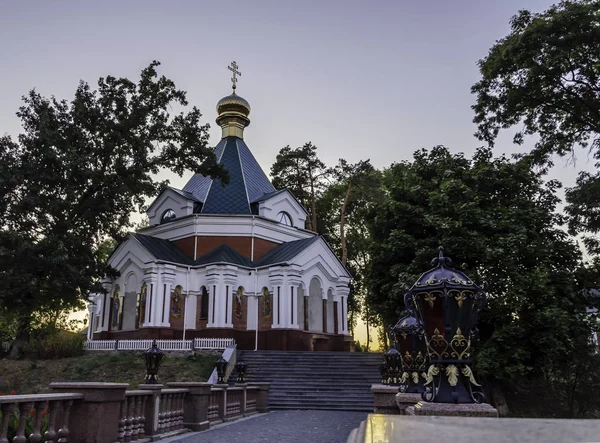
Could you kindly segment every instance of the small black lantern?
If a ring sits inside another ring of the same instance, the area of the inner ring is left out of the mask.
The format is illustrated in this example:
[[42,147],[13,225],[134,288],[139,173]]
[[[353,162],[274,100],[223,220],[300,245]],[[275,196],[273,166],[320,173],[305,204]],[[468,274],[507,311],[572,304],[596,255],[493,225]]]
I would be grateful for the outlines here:
[[414,316],[406,315],[400,319],[397,323],[391,330],[391,335],[394,337],[395,345],[401,356],[402,372],[399,383],[401,392],[412,393],[420,393],[424,392],[423,384],[426,380],[427,362],[428,364],[427,351],[424,331],[422,326]]
[[226,361],[222,356],[217,360],[216,365],[216,367],[218,378],[217,384],[224,384],[225,382],[224,378],[226,374],[228,363],[227,359]]
[[237,363],[235,367],[237,372],[237,382],[241,383],[245,383],[246,379],[245,377],[247,364],[241,361]]
[[439,256],[431,260],[433,268],[421,275],[404,297],[406,308],[423,326],[430,363],[426,376],[425,391],[422,395],[424,400],[442,403],[481,403],[485,398],[481,388],[474,377],[471,367],[471,338],[477,334],[476,324],[478,315],[485,306],[486,296],[484,291],[462,272],[452,268],[452,261],[442,253],[444,249],[440,247]]
[[158,384],[158,370],[160,366],[162,360],[165,354],[158,348],[156,340],[152,340],[152,347],[145,351],[143,354],[145,361],[146,369],[145,384]]
[[401,366],[401,355],[395,347],[392,347],[384,353],[384,359],[386,367],[387,373],[387,379],[386,384],[398,384],[400,380]]
[[381,376],[382,381],[380,382],[383,384],[388,384],[389,377],[388,376],[388,368],[386,360],[385,361],[385,357],[382,362],[379,366],[379,369]]

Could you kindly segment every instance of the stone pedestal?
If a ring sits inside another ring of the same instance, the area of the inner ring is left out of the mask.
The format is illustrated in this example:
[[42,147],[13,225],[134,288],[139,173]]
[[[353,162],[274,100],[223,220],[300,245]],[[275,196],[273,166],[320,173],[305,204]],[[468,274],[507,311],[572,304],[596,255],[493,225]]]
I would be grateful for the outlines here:
[[270,387],[270,383],[258,382],[254,382],[252,383],[248,383],[248,386],[259,386],[259,391],[258,396],[256,404],[257,412],[262,413],[269,412],[268,398]]
[[398,392],[395,396],[395,401],[399,411],[400,415],[405,415],[407,407],[413,406],[417,404],[421,399],[422,401],[421,394],[417,393],[406,393]]
[[374,384],[371,388],[374,398],[375,412],[386,414],[400,414],[400,411],[397,406],[395,397],[398,392],[398,386],[393,386],[381,384]]
[[147,400],[145,414],[146,418],[145,427],[145,434],[149,436],[157,435],[158,431],[159,401],[162,388],[164,388],[163,384],[141,384],[138,389],[152,391],[152,396]]
[[496,418],[499,416],[497,410],[489,404],[485,403],[461,404],[439,403],[430,403],[421,401],[413,406],[406,407],[406,414],[416,416],[450,416],[473,417],[481,417]]
[[189,393],[185,396],[184,405],[184,427],[194,431],[202,431],[207,429],[211,426],[208,420],[208,409],[210,398],[212,384],[201,382],[171,382],[167,384],[169,388],[178,389],[188,389]]
[[125,398],[125,393],[128,383],[109,383],[75,382],[66,383],[60,382],[50,383],[51,391],[65,393],[80,393],[84,396],[82,400],[74,403],[70,414],[69,435],[69,441],[78,442],[112,443],[118,440],[118,424],[120,419],[121,405]]

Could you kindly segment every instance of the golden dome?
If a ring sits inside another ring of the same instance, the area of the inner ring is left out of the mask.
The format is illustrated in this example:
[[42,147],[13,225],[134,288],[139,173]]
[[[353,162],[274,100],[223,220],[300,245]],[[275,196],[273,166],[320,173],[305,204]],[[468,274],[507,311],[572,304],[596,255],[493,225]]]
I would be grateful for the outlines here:
[[219,116],[226,114],[234,114],[239,113],[247,117],[249,114],[251,109],[248,101],[241,97],[236,94],[234,89],[232,94],[221,99],[218,101],[216,109]]

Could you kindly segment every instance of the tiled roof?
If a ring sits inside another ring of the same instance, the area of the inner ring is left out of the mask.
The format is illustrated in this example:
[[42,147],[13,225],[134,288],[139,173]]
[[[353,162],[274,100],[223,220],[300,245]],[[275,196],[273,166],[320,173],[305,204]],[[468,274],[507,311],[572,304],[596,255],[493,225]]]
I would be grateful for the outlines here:
[[176,246],[171,241],[136,233],[131,235],[153,256],[158,260],[165,261],[187,265],[193,265],[194,261]]
[[213,263],[228,263],[248,267],[252,267],[252,262],[237,251],[226,244],[223,244],[196,259],[193,265],[205,265]]
[[320,239],[320,235],[309,238],[290,242],[282,243],[270,251],[264,256],[253,263],[254,266],[259,267],[277,264],[287,262],[292,259],[302,251]]
[[230,181],[227,185],[223,186],[220,180],[213,180],[198,174],[194,175],[186,185],[182,191],[192,193],[198,201],[204,202],[201,213],[216,214],[251,214],[250,203],[264,195],[276,191],[243,140],[233,136],[222,139],[215,149],[215,153],[218,162],[228,170],[230,177]]
[[[212,182],[212,178],[204,176],[200,174],[195,174],[188,182],[183,189],[184,192],[188,192],[195,196],[198,201],[203,202],[205,201],[209,189]],[[216,146],[214,151],[217,161],[220,162],[227,140],[228,139],[222,139]]]

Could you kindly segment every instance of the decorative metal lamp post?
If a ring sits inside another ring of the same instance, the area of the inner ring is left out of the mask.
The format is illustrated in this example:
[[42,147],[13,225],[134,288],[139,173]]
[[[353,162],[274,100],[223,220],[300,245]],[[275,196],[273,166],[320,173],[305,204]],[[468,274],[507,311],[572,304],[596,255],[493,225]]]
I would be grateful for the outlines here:
[[217,360],[216,365],[216,367],[218,378],[217,384],[224,384],[225,382],[224,378],[225,378],[226,373],[228,364],[227,360],[225,360],[222,356]]
[[145,361],[146,369],[145,384],[158,384],[158,370],[160,366],[162,360],[165,354],[158,348],[156,340],[152,340],[152,347],[145,351],[143,354]]
[[246,369],[247,366],[245,362],[238,362],[235,367],[237,372],[237,382],[241,383],[245,383],[246,379],[245,377]]
[[451,259],[443,255],[443,248],[440,247],[439,256],[432,260],[433,268],[423,274],[419,278],[405,295],[406,309],[417,318],[423,325],[428,353],[430,358],[430,365],[427,371],[427,379],[424,385],[426,390],[422,395],[424,400],[439,403],[480,403],[486,398],[473,375],[471,367],[471,339],[477,332],[476,323],[479,312],[484,308],[486,301],[484,290],[473,282],[463,273],[453,268]]
[[398,384],[400,380],[401,364],[401,357],[399,351],[394,347],[392,347],[384,353],[384,360],[386,368],[386,384]]
[[401,318],[391,330],[391,334],[394,338],[397,348],[401,355],[402,373],[399,383],[401,392],[412,393],[420,393],[424,392],[423,383],[426,378],[427,365],[428,361],[427,356],[427,350],[424,331],[422,326],[415,317],[408,315]]

